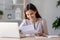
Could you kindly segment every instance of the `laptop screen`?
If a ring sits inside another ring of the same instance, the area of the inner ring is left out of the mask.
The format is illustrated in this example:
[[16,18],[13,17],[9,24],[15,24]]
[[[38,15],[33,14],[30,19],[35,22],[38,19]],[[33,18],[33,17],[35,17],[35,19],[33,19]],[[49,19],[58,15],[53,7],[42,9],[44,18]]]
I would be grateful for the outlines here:
[[13,37],[20,38],[19,34],[18,23],[16,22],[0,22],[0,37]]

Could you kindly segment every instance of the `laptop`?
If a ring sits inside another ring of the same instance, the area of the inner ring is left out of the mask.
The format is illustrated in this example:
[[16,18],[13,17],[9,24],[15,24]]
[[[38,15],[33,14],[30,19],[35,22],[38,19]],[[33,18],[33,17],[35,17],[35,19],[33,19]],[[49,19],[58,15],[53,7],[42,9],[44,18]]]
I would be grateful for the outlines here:
[[19,30],[18,27],[18,23],[16,22],[0,22],[0,37],[1,37],[5,38],[3,37],[14,38],[20,38]]

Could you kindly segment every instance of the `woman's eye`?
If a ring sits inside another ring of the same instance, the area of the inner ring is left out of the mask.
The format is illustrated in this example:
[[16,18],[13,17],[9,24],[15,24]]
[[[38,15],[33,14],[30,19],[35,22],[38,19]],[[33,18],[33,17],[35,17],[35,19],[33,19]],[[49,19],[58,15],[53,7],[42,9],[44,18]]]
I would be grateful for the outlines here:
[[32,12],[31,14],[33,14]]
[[29,14],[32,15],[33,15],[33,13]]
[[34,14],[32,13],[28,14],[26,14],[27,16],[32,15]]

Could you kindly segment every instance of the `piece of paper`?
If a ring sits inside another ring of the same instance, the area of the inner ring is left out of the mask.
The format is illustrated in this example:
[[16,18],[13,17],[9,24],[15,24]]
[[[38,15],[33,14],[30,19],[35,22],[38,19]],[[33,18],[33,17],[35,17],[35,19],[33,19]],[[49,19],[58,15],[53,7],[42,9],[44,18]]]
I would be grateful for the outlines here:
[[29,34],[33,34],[38,32],[35,30],[33,25],[26,25],[28,26],[23,26],[21,29],[23,33]]
[[35,38],[56,38],[60,37],[60,36],[56,35],[48,35],[46,36],[35,36]]
[[51,38],[55,38],[60,37],[60,36],[56,35],[49,35],[46,37]]
[[46,38],[48,37],[42,36],[35,36],[35,38]]

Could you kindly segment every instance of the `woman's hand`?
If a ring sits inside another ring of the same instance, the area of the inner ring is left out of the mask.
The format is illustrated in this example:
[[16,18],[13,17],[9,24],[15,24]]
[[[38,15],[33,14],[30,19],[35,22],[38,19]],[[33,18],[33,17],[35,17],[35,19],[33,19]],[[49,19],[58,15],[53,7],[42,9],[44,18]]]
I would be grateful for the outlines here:
[[36,34],[39,36],[43,36],[43,33],[39,32]]
[[38,33],[37,32],[38,36],[47,36],[48,34],[43,33],[39,32]]
[[18,30],[20,31],[18,32],[22,34],[22,30]]
[[18,31],[21,32],[21,30]]

